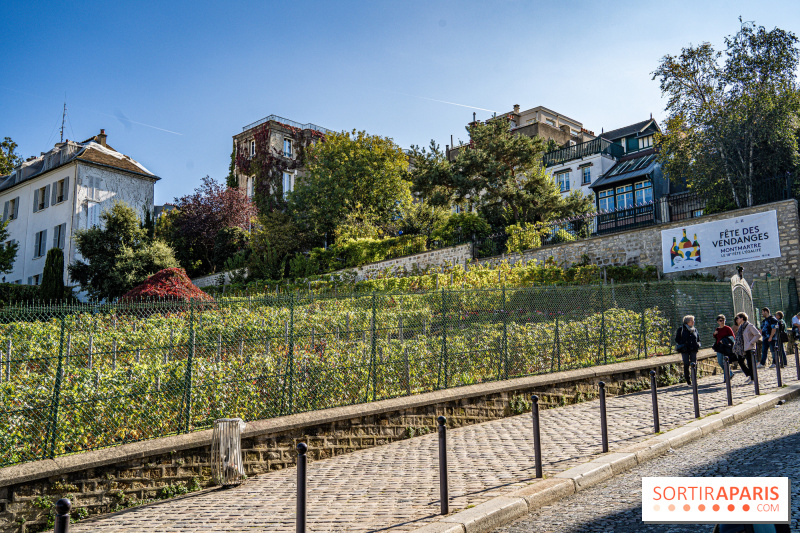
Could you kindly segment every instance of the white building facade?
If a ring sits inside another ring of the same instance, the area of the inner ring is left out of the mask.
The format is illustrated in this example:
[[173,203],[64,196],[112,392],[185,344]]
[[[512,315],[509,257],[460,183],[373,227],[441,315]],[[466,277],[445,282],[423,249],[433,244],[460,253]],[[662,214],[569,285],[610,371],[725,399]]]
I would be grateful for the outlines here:
[[[69,141],[59,143],[51,150],[25,162],[8,175],[0,177],[0,204],[3,208],[3,220],[8,222],[7,229],[9,236],[5,244],[15,240],[19,247],[12,271],[4,276],[4,282],[40,285],[47,252],[52,248],[60,248],[64,251],[65,266],[79,258],[72,238],[76,230],[100,225],[100,214],[113,206],[115,202],[123,202],[132,207],[143,217],[145,210],[153,210],[155,181],[160,180],[138,162],[106,145],[106,133],[102,129],[99,135],[81,143]],[[64,283],[70,286],[71,282],[65,268]]]

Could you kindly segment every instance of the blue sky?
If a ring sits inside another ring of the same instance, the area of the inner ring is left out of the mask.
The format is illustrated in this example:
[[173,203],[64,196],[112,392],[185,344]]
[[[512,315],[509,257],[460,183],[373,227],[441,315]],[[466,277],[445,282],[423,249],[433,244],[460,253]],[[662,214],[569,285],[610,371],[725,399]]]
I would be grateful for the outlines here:
[[723,36],[738,31],[738,15],[770,28],[777,26],[800,34],[800,9],[796,1],[546,2],[394,2],[374,1],[365,2],[48,2],[2,2],[0,13],[3,76],[0,80],[0,137],[13,137],[22,156],[37,155],[57,142],[65,94],[68,108],[67,138],[82,140],[106,128],[109,145],[133,157],[163,179],[156,186],[157,204],[190,192],[206,174],[221,180],[227,173],[233,136],[245,125],[272,114],[337,130],[361,129],[393,138],[400,146],[427,145],[433,138],[443,146],[465,136],[464,127],[475,110],[479,119],[492,113],[433,101],[440,100],[502,112],[519,103],[524,110],[541,104],[582,122],[589,130],[614,129],[650,116],[662,119],[664,102],[650,74],[665,53],[678,53],[684,45],[709,41],[721,47]]

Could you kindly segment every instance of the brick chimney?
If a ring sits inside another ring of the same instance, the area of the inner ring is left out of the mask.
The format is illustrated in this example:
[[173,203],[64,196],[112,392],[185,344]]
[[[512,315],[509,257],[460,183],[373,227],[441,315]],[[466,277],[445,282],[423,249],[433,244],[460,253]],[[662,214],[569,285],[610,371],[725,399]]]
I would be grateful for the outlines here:
[[97,137],[97,139],[100,145],[105,146],[103,147],[107,146],[106,142],[107,136],[104,129],[100,129],[100,133]]
[[515,114],[519,114],[520,110],[520,105],[518,104],[514,104],[513,106],[513,110]]

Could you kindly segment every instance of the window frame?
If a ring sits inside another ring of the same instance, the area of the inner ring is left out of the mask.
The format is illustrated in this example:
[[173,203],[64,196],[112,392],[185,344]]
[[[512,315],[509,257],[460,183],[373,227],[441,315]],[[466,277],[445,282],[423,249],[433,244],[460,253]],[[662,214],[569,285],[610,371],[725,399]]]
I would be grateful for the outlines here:
[[250,145],[250,156],[251,158],[255,156],[255,140],[251,140]]
[[[284,157],[291,158],[293,158],[293,152],[292,139],[284,137],[283,142],[283,153]],[[287,152],[287,144],[289,148]]]
[[571,171],[569,170],[565,170],[555,174],[556,178],[556,182],[559,186],[561,193],[570,192],[570,183],[571,179],[570,175]]
[[[616,206],[615,199],[614,189],[613,188],[607,189],[598,192],[598,210],[605,212],[609,212],[614,211]],[[603,206],[608,203],[610,201],[610,207],[603,208]]]
[[[645,181],[636,182],[634,185],[634,199],[635,205],[646,205],[653,202],[653,188],[651,180],[643,180]],[[649,194],[649,199],[642,199],[642,201],[639,201],[639,196],[641,192],[643,197],[645,194]]]
[[294,178],[294,173],[286,171],[282,171],[282,191],[284,200],[288,198],[289,193],[293,192]]
[[[591,166],[586,166],[581,169],[582,177],[582,185],[587,185],[591,184]],[[588,180],[587,178],[588,175]]]
[[[628,209],[634,207],[634,189],[632,184],[630,185],[616,186],[614,189],[615,202],[617,206],[617,209]],[[623,201],[624,199],[628,200],[631,202]]]

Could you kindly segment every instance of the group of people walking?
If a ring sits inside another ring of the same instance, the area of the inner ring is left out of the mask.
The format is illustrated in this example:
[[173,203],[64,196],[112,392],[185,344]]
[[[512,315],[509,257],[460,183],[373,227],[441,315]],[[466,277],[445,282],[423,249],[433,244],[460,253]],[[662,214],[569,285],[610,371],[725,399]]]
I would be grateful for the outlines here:
[[[750,383],[753,379],[752,364],[756,364],[758,369],[766,367],[768,354],[772,353],[772,369],[777,365],[786,366],[787,360],[784,344],[790,340],[783,312],[779,311],[772,315],[769,308],[761,308],[762,320],[761,330],[750,322],[747,314],[742,312],[735,315],[733,328],[726,324],[726,316],[718,315],[716,319],[716,328],[713,334],[715,342],[713,346],[720,366],[725,369],[724,358],[729,357],[730,362],[736,362]],[[700,337],[695,326],[695,316],[687,315],[676,332],[675,341],[677,351],[682,354],[685,382],[691,386],[690,364],[696,361],[696,357],[701,345]],[[791,334],[794,340],[800,340],[800,312],[792,318]],[[763,341],[760,360],[756,362],[756,349],[759,340]],[[729,367],[730,377],[734,376]]]

